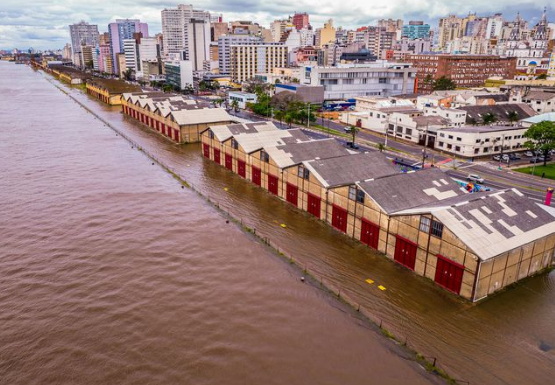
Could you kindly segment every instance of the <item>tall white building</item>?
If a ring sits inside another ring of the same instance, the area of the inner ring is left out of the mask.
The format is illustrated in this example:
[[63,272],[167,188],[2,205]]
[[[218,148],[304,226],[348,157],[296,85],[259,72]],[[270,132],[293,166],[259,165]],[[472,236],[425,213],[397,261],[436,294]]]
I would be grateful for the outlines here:
[[[163,51],[165,56],[170,56],[170,54],[177,54],[183,58],[200,64],[199,68],[202,68],[202,61],[209,59],[210,29],[210,13],[202,10],[195,10],[192,5],[185,5],[181,4],[175,9],[165,9],[161,12],[162,20],[163,46]],[[199,56],[198,60],[195,56]]]

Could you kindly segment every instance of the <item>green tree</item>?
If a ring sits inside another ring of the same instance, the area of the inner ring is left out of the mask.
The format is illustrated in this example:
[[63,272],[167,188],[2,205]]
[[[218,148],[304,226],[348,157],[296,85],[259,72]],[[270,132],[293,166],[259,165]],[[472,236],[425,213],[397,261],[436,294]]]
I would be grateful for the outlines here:
[[276,110],[276,112],[274,114],[275,119],[276,119],[280,122],[280,126],[285,116],[285,112],[281,110]]
[[354,146],[356,139],[356,134],[359,130],[358,128],[354,126],[350,126],[348,130],[345,130],[352,135],[352,143]]
[[548,74],[544,73],[539,75],[536,77],[536,80],[545,80],[547,79],[547,75]]
[[508,117],[509,121],[513,124],[517,122],[519,119],[520,118],[518,112],[516,111],[512,111],[508,113]]
[[170,84],[164,84],[162,88],[163,92],[168,93],[172,91],[173,90],[173,86]]
[[496,120],[497,122],[497,117],[495,114],[491,113],[487,113],[483,115],[482,116],[482,121],[484,125],[488,125],[494,123]]
[[384,152],[382,151],[385,149],[385,145],[382,143],[378,143],[378,148],[380,152]]
[[129,68],[123,72],[123,76],[125,80],[130,81],[132,80],[133,76],[133,70]]
[[238,112],[239,108],[239,104],[237,100],[235,98],[233,101],[232,99],[231,105],[232,109],[236,112]]
[[555,148],[555,123],[550,121],[542,121],[534,124],[525,132],[524,137],[530,139],[524,143],[524,146],[532,150],[542,152],[544,159],[544,166],[546,165],[549,152]]
[[284,117],[285,122],[288,124],[289,128],[291,128],[292,123],[294,119],[291,113],[286,113]]
[[434,81],[433,80],[432,86],[433,90],[452,90],[456,89],[456,83],[452,80],[451,79],[444,76],[443,76],[438,79]]

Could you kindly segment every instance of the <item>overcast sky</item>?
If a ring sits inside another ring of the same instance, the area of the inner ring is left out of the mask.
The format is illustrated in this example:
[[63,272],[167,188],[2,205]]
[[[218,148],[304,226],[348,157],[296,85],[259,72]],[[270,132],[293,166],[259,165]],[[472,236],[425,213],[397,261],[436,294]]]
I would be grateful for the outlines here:
[[[266,1],[248,0],[206,0],[192,3],[197,8],[223,15],[224,21],[243,20],[252,20],[266,26],[274,19],[284,17],[295,12],[309,12],[312,26],[320,27],[326,19],[333,18],[335,25],[350,28],[373,24],[379,18],[400,18],[406,20],[424,20],[436,27],[438,18],[451,13],[465,15],[471,12],[476,12],[480,15],[488,15],[501,11],[507,19],[513,19],[518,10],[530,22],[537,22],[544,6],[548,5],[548,20],[555,21],[555,4],[547,0],[532,1],[527,0],[381,0],[280,0],[278,4]],[[0,49],[27,48],[43,49],[60,48],[70,40],[68,25],[83,20],[98,25],[101,33],[107,31],[107,24],[117,18],[138,18],[149,24],[149,32],[153,34],[161,31],[161,20],[160,11],[164,8],[174,6],[184,1],[132,0],[95,0],[91,1],[75,0],[1,0],[0,13]]]

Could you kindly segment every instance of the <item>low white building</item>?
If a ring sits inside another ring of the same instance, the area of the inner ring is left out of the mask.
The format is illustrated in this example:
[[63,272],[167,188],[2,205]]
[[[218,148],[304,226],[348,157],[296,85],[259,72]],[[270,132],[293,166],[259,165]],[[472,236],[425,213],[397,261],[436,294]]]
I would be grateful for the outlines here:
[[449,127],[450,121],[439,116],[427,116],[412,114],[408,114],[400,112],[395,112],[390,115],[387,120],[387,135],[393,137],[419,144],[434,147],[438,131],[443,128]]
[[392,113],[399,112],[418,115],[420,112],[411,101],[402,99],[375,97],[357,97],[354,111],[345,112],[341,114],[340,119],[343,123],[362,128],[368,129],[385,135],[388,122],[388,118]]
[[374,63],[354,64],[339,64],[333,67],[317,66],[303,66],[301,72],[301,84],[307,84],[324,86],[324,100],[342,100],[351,99],[362,96],[379,96],[386,97],[415,92],[414,88],[416,76],[416,69],[412,67],[410,63],[395,63],[384,61],[379,61]]
[[531,107],[535,112],[540,113],[555,112],[555,90],[539,90],[521,91],[515,92],[511,97],[512,102],[519,102],[525,103]]
[[465,127],[443,129],[438,130],[435,145],[436,150],[444,151],[455,154],[458,156],[470,158],[474,157],[487,156],[503,153],[507,153],[525,150],[524,143],[528,140],[523,136],[528,128],[521,126],[464,126]]
[[247,102],[248,103],[256,103],[257,101],[257,95],[253,93],[250,93],[238,91],[230,91],[228,95],[228,106],[232,106],[233,101],[237,101],[238,105],[238,108],[242,109],[246,109]]
[[424,116],[438,116],[448,120],[451,127],[460,127],[465,125],[467,112],[466,111],[452,108],[434,107],[424,107],[423,112]]

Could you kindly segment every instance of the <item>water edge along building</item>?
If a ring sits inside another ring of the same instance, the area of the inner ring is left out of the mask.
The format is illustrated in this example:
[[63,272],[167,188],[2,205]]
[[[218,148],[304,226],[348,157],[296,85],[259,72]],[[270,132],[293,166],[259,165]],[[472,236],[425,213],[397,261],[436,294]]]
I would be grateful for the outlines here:
[[400,173],[380,152],[355,154],[332,143],[331,139],[311,140],[297,130],[280,130],[270,122],[248,124],[211,126],[202,132],[202,151],[204,157],[210,159],[308,213],[326,222],[338,230],[376,250],[419,275],[426,277],[445,289],[474,303],[526,277],[534,275],[553,266],[555,245],[555,210],[548,206],[534,202],[515,189],[511,189],[482,193],[469,193],[439,169],[433,168],[411,173]]

